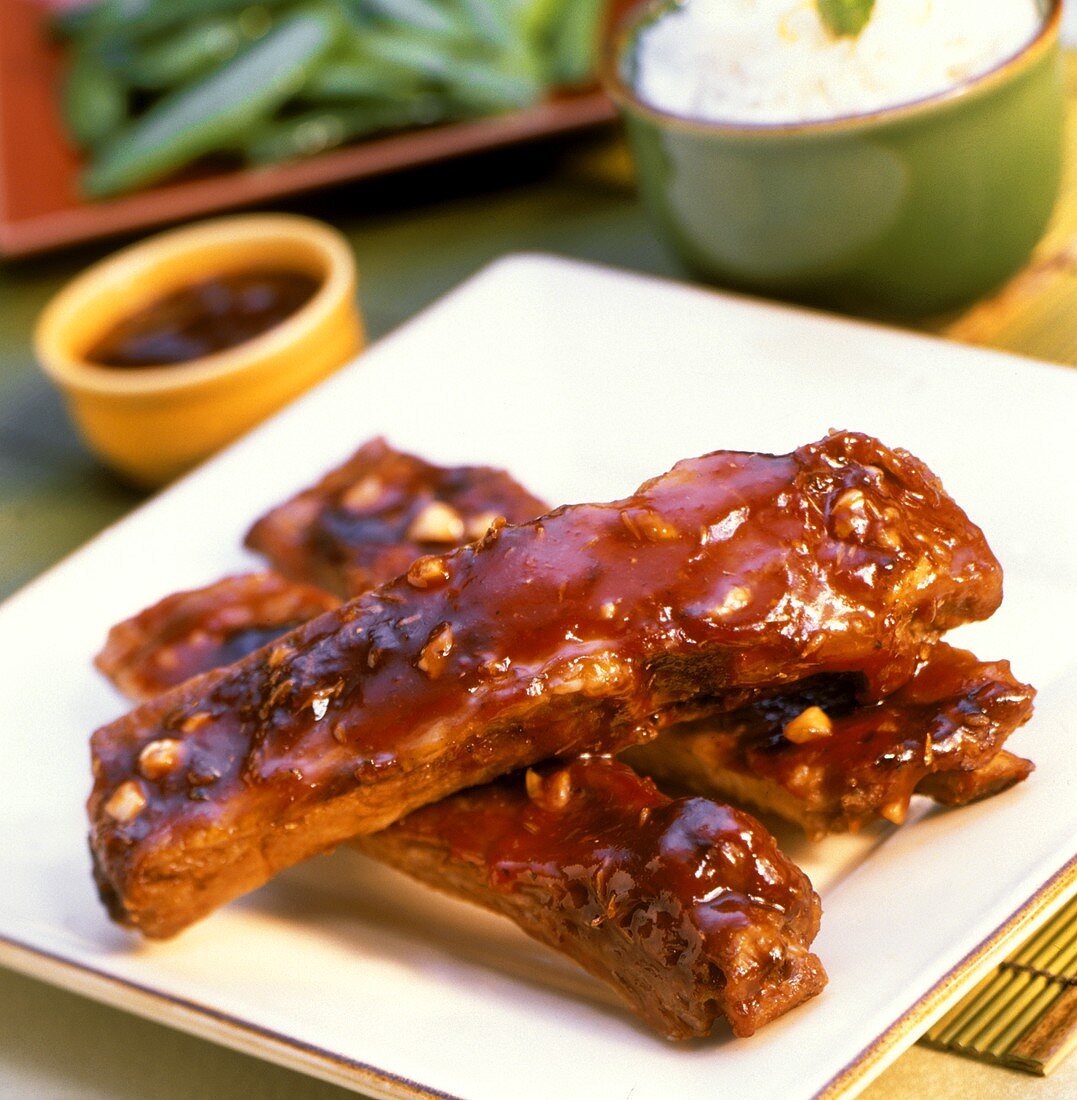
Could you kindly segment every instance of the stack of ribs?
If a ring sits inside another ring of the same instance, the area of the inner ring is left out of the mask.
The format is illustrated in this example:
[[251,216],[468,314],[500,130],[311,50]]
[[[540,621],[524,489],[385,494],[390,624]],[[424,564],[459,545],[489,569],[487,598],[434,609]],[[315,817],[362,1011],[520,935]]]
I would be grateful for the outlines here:
[[995,793],[1026,777],[1032,767],[1002,746],[1031,713],[1033,690],[1014,679],[1006,662],[985,663],[939,640],[947,629],[991,615],[1001,600],[1001,570],[982,535],[921,461],[859,433],[837,432],[785,456],[721,451],[683,462],[619,502],[548,508],[502,471],[481,467],[440,468],[378,441],[254,524],[246,542],[274,571],[226,579],[199,591],[174,595],[113,629],[97,664],[140,707],[92,736],[91,846],[99,891],[114,918],[150,937],[168,937],[293,864],[346,842],[432,886],[500,913],[614,987],[637,1014],[670,1039],[705,1036],[719,1019],[744,1036],[820,991],[826,974],[810,947],[819,925],[819,897],[759,822],[724,799],[779,813],[816,837],[881,819],[902,822],[915,792],[955,806]]

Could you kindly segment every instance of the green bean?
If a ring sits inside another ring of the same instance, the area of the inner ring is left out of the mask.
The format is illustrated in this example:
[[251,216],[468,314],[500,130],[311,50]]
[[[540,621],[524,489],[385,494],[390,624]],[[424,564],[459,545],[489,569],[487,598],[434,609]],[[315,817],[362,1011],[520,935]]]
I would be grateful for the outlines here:
[[316,68],[300,91],[301,98],[312,103],[336,103],[375,99],[389,101],[409,98],[417,92],[422,82],[413,70],[405,69],[374,59],[350,59],[328,60]]
[[157,5],[158,0],[97,0],[97,3],[91,3],[56,18],[63,25],[73,24],[80,33],[93,33],[110,30],[144,18],[146,12]]
[[130,81],[138,87],[149,89],[166,89],[198,77],[235,54],[245,39],[238,16],[230,18],[211,18],[200,21],[169,36],[144,46],[132,62],[128,72]]
[[443,44],[439,44],[426,36],[395,29],[380,29],[364,36],[361,41],[362,53],[375,60],[429,79],[438,79],[443,75],[452,57]]
[[551,62],[549,74],[554,83],[568,85],[581,83],[594,75],[599,35],[600,21],[605,9],[604,0],[565,0],[561,14],[553,33]]
[[82,148],[93,148],[105,140],[121,127],[126,117],[128,107],[126,91],[122,84],[93,51],[81,50],[75,53],[64,80],[61,102],[65,124],[74,141]]
[[365,33],[377,26],[380,21],[379,17],[365,5],[365,0],[339,0],[340,7],[350,34],[353,38]]
[[397,27],[411,29],[447,38],[464,39],[470,37],[469,28],[453,16],[446,7],[431,0],[358,0],[362,7]]
[[[93,34],[101,36],[116,36],[139,42],[183,28],[192,21],[202,17],[235,14],[250,6],[252,0],[103,0],[89,11],[80,28],[79,34]],[[294,0],[259,0],[259,3],[276,8],[295,6]]]
[[545,46],[551,37],[558,22],[563,17],[566,0],[518,0],[516,17],[521,35],[531,44]]
[[420,34],[386,30],[363,37],[362,48],[369,56],[412,72],[444,88],[454,103],[469,114],[497,111],[532,104],[541,93],[541,85],[534,73],[528,70],[529,55],[495,62],[457,50],[449,50]]
[[455,0],[464,21],[468,24],[475,36],[484,43],[496,49],[508,49],[517,43],[517,36],[506,0]]
[[50,16],[49,27],[54,34],[68,41],[74,41],[85,35],[91,28],[96,10],[96,5],[81,5],[58,10]]
[[82,177],[84,192],[94,197],[114,195],[165,176],[201,156],[238,145],[247,131],[290,98],[316,61],[327,53],[339,33],[340,23],[329,10],[306,9],[284,19],[265,37],[201,81],[163,97],[133,124],[117,134]]
[[77,48],[94,54],[103,65],[124,85],[130,86],[129,73],[136,61],[138,50],[134,44],[116,35],[94,35],[86,35]]
[[542,84],[522,70],[515,71],[479,60],[448,59],[441,80],[451,100],[470,113],[485,114],[533,105],[542,96]]
[[312,111],[264,125],[256,130],[244,144],[245,157],[253,164],[271,164],[316,154],[338,146],[346,142],[377,133],[440,121],[446,114],[445,105],[433,97],[425,96],[405,102],[362,104],[348,108]]

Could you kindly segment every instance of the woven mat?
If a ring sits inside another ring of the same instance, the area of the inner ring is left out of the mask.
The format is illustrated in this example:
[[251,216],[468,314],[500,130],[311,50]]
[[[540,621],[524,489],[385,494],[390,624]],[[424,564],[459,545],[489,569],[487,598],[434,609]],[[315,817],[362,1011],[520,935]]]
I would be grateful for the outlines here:
[[922,1041],[929,1046],[1043,1076],[1058,1064],[1077,1044],[1077,898],[1073,899],[928,1032]]

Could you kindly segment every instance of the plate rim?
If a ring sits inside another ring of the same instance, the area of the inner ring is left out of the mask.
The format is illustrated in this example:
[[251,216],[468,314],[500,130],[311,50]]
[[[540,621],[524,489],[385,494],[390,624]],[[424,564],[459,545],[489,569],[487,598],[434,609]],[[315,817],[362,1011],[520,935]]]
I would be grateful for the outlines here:
[[134,980],[116,975],[84,962],[24,942],[5,933],[0,933],[0,966],[118,1010],[316,1078],[355,1091],[363,1090],[374,1100],[466,1100],[456,1094],[445,1092],[361,1061],[336,1054],[321,1047],[194,1000],[178,996]]
[[[818,1100],[833,1100],[853,1096],[878,1076],[966,994],[1018,943],[1022,942],[1073,898],[1077,896],[1077,856],[1074,856],[1008,918],[974,947],[853,1059],[847,1063],[815,1094]],[[906,1041],[912,1031],[912,1041]]]
[[[362,1090],[382,1100],[463,1100],[459,1096],[435,1088],[202,1003],[155,988],[0,932],[0,965],[103,1004],[351,1090]],[[812,1095],[823,1100],[855,1096],[917,1040],[920,1034],[962,997],[1017,943],[1077,894],[1077,859],[1075,855],[1059,868],[1007,917]],[[1010,352],[961,344],[936,335],[907,331],[875,321],[837,316],[821,310],[704,287],[671,278],[538,250],[525,250],[503,254],[446,291],[371,346],[390,340],[451,298],[503,267],[538,262],[667,285],[679,292],[835,322],[950,347],[981,356],[1051,368],[1055,377],[1077,377],[1063,365]],[[0,601],[0,612],[48,580],[52,573],[113,529],[127,523],[189,480],[206,473],[216,459],[211,459],[107,526]]]
[[[353,1091],[363,1091],[376,1100],[465,1100],[460,1097],[357,1059],[353,1059],[200,1002],[178,996],[0,933],[0,965],[26,976],[105,1005]],[[1021,942],[1077,894],[1077,859],[1076,855],[859,1053],[812,1095],[818,1100],[845,1100],[856,1095],[915,1043],[920,1034],[962,998],[1017,942]]]

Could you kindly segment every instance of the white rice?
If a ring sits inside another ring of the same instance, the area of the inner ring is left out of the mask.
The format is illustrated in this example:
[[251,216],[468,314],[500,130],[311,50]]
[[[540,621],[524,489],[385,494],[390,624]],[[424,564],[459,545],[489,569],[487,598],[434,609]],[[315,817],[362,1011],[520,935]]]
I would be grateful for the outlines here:
[[813,0],[686,0],[640,33],[635,59],[635,89],[642,100],[658,109],[702,121],[737,123],[788,123],[830,119],[890,107],[936,94],[985,72],[1020,51],[1035,35],[1044,21],[1035,0],[877,0],[872,18],[859,37],[835,39],[825,30]]

